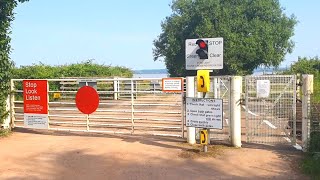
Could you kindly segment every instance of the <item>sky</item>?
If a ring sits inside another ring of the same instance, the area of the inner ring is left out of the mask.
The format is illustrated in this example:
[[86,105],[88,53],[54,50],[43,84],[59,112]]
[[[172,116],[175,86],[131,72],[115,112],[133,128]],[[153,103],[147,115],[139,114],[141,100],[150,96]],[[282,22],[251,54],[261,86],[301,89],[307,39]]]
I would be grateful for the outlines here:
[[[12,25],[11,44],[12,48],[11,59],[15,62],[16,66],[25,65],[29,65],[40,62],[52,65],[60,65],[74,63],[78,63],[92,58],[96,63],[115,66],[124,66],[134,70],[147,69],[161,69],[165,68],[164,62],[154,61],[152,52],[153,46],[153,42],[161,32],[161,22],[172,13],[169,5],[172,0],[127,0],[117,1],[95,0],[90,1],[68,0],[30,0],[29,2],[21,4],[15,9],[15,19]],[[285,67],[298,59],[298,56],[309,57],[320,56],[320,46],[318,42],[320,39],[320,23],[318,23],[320,16],[320,1],[316,0],[303,1],[297,0],[280,0],[281,5],[285,10],[286,15],[294,14],[297,18],[299,22],[295,29],[295,34],[292,39],[296,44],[293,53],[287,55],[281,66]]]

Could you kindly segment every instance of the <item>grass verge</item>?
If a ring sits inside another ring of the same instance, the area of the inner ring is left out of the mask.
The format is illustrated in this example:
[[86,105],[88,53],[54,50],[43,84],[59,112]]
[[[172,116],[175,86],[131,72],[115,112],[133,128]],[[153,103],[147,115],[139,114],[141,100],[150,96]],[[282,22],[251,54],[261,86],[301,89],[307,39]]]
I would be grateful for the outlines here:
[[10,135],[11,133],[11,131],[7,129],[0,129],[0,139],[2,137],[6,137]]
[[313,179],[320,179],[320,153],[308,153],[307,155],[306,153],[304,160],[302,162],[302,169],[303,173],[307,174],[308,175]]

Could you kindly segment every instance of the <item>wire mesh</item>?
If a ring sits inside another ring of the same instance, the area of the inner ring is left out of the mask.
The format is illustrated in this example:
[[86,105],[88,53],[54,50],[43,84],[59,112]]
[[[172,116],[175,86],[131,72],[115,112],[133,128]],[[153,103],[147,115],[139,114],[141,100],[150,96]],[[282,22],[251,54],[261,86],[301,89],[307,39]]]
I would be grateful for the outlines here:
[[[262,143],[272,144],[279,143],[287,143],[294,144],[296,141],[296,75],[264,75],[262,76],[245,76],[245,99],[246,99],[244,107],[246,116],[246,134],[247,142]],[[269,87],[269,91],[267,96],[261,97],[258,90],[258,81],[260,80],[268,81],[271,85],[264,88],[266,92]]]

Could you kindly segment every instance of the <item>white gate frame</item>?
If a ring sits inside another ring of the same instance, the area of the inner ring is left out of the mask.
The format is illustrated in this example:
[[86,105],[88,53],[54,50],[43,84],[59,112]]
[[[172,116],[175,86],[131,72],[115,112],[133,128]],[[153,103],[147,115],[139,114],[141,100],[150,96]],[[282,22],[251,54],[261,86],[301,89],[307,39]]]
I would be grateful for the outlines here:
[[[69,115],[49,114],[49,121],[49,123],[55,123],[50,118],[53,117],[81,118],[81,122],[71,122],[75,125],[86,125],[86,129],[75,129],[53,128],[49,127],[49,130],[92,132],[104,133],[125,134],[129,133],[105,130],[91,130],[88,126],[90,125],[111,127],[127,127],[132,126],[131,134],[134,133],[134,127],[163,129],[174,130],[181,130],[178,135],[178,132],[170,134],[158,133],[144,133],[147,134],[165,136],[184,137],[184,114],[182,110],[183,108],[183,96],[184,92],[177,93],[177,99],[180,93],[181,97],[178,104],[177,102],[169,104],[167,103],[143,103],[135,104],[135,93],[156,95],[157,94],[168,94],[159,89],[155,89],[155,87],[151,90],[140,90],[134,87],[134,81],[145,81],[158,80],[161,85],[162,78],[120,78],[104,79],[95,79],[96,81],[111,82],[113,90],[108,90],[98,91],[98,93],[106,93],[113,94],[113,99],[118,100],[121,93],[128,94],[128,100],[124,106],[131,107],[126,110],[114,110],[98,109],[97,112],[120,112],[131,113],[131,117],[102,117],[102,115],[90,115],[89,117],[83,114],[75,115]],[[17,115],[21,116],[24,113],[16,113],[14,109],[23,109],[23,107],[15,107],[15,103],[23,103],[23,101],[16,101],[13,93],[9,101],[10,107],[10,113],[8,121],[11,122],[12,128],[17,127],[24,127],[22,126],[17,126],[14,122],[23,122],[23,120],[16,120],[15,116]],[[108,119],[131,120],[131,125],[123,125],[114,123],[108,124],[96,124],[89,122],[88,118],[93,119],[100,119],[98,118]],[[153,110],[138,110],[133,107],[138,106],[140,107],[147,106],[151,107],[156,105],[166,107],[182,106],[179,110],[174,111],[151,109]],[[156,122],[176,122],[181,124],[171,125],[136,125],[135,120],[139,121],[144,119]],[[173,118],[167,117],[139,118],[135,117],[135,113],[154,113],[160,116],[163,114],[175,114],[178,116]],[[76,82],[79,79],[73,78],[71,79],[31,79],[34,80],[48,80],[48,82],[63,81],[69,81]],[[11,79],[11,90],[22,94],[23,90],[15,90],[14,82],[21,81],[21,82],[25,79]],[[125,82],[129,81],[130,90],[120,90],[120,81]],[[76,93],[76,90],[65,91],[61,90],[48,90],[48,94],[57,92]],[[76,106],[71,108],[52,108],[52,110],[56,110],[77,111]],[[49,104],[58,104],[75,105],[75,102],[49,102]],[[102,105],[114,105],[114,103],[103,102]],[[58,122],[61,124],[70,124],[70,122]]]

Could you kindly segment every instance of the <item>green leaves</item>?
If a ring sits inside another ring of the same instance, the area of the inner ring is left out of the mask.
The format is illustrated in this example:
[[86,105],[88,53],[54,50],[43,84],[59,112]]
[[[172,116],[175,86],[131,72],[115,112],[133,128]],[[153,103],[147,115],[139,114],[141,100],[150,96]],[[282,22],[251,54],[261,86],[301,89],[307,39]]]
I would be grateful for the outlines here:
[[[13,66],[13,64],[9,57],[10,51],[11,50],[10,41],[11,40],[9,36],[10,32],[10,24],[14,19],[14,8],[17,6],[18,2],[17,0],[1,0],[0,3],[0,83],[0,125],[2,124],[3,120],[7,117],[8,113],[6,110],[6,100],[9,94],[10,90],[9,84],[11,76],[10,72]],[[24,2],[28,0],[26,0],[19,0],[19,2]]]
[[106,77],[111,76],[126,77],[132,77],[133,73],[130,69],[123,67],[116,66],[114,67],[106,65],[96,64],[91,61],[82,61],[84,62],[74,64],[70,64],[55,66],[46,65],[40,62],[39,64],[33,64],[29,66],[22,66],[18,68],[14,68],[12,72],[13,78],[20,79],[55,79],[59,78],[88,77]]
[[294,44],[289,40],[293,35],[295,23],[297,23],[294,16],[288,17],[283,13],[278,0],[253,1],[249,0],[238,1],[228,0],[221,1],[219,0],[174,0],[171,6],[173,13],[162,22],[162,32],[154,42],[154,47],[153,52],[154,56],[154,60],[161,60],[163,57],[168,70],[171,76],[182,76],[194,74],[194,71],[185,71],[185,40],[193,38],[216,37],[224,37],[224,70],[215,71],[216,74],[240,75],[251,74],[255,68],[261,65],[274,66],[278,66],[284,59],[286,53],[291,52]]

